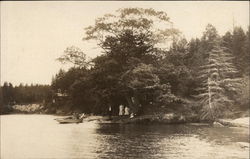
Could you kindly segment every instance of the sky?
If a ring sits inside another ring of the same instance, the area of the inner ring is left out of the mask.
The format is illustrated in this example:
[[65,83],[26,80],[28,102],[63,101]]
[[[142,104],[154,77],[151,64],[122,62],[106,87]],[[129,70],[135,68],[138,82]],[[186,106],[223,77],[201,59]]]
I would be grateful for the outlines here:
[[70,66],[63,65],[55,60],[64,53],[63,52],[68,46],[76,46],[80,48],[86,53],[89,58],[93,58],[100,54],[100,49],[93,43],[81,41],[84,35],[84,28],[94,24],[95,19],[107,13],[113,13],[120,8],[131,7],[152,8],[158,11],[163,11],[167,13],[173,23],[175,28],[179,29],[186,38],[189,39],[201,36],[207,24],[209,23],[215,26],[220,36],[227,31],[232,31],[233,25],[233,21],[235,26],[241,26],[245,31],[249,25],[249,2],[245,1],[193,1],[188,1],[184,2],[178,1],[104,1],[53,1],[25,1],[21,2],[15,1],[0,2],[1,6],[1,74],[0,78],[2,84],[6,81],[10,82],[14,85],[25,84],[50,84],[53,75],[57,73],[60,68],[66,69]]

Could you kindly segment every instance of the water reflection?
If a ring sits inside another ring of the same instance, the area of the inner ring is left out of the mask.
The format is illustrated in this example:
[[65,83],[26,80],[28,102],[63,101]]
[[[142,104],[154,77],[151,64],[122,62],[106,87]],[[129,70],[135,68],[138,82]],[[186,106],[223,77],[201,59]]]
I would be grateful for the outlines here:
[[118,124],[98,124],[94,122],[87,122],[79,124],[70,124],[62,125],[55,122],[54,116],[44,115],[6,115],[1,117],[1,158],[11,159],[18,158],[82,158],[90,159],[99,158],[133,158],[137,159],[166,158],[203,158],[207,159],[214,158],[249,158],[248,149],[244,149],[235,143],[240,142],[249,142],[248,135],[249,133],[247,129],[216,128],[205,126],[177,125],[136,125],[130,124],[126,125]]
[[116,155],[117,158],[124,158],[124,156],[131,158],[203,158],[241,158],[248,158],[248,151],[241,149],[233,144],[233,142],[248,141],[248,137],[247,134],[238,133],[237,131],[226,128],[215,128],[204,126],[199,127],[195,126],[181,125],[156,125],[152,126],[138,125],[102,125],[97,131],[97,133],[106,135],[105,142],[103,142],[107,144],[108,149],[99,154],[99,158],[108,158],[109,156]]

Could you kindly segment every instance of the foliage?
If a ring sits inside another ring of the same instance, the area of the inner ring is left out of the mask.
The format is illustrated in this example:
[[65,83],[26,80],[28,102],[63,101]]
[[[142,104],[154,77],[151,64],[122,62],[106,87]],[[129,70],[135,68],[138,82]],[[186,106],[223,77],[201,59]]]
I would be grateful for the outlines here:
[[[201,81],[200,88],[197,89],[198,93],[199,93],[196,97],[198,98],[200,103],[202,107],[202,112],[201,117],[202,119],[213,120],[223,116],[224,111],[232,110],[232,106],[236,97],[239,93],[241,86],[241,78],[237,78],[238,72],[234,66],[232,62],[233,58],[231,54],[229,53],[227,48],[221,46],[217,36],[211,36],[215,39],[210,39],[211,50],[207,52],[207,59],[203,66],[202,65],[199,77]],[[213,28],[211,33],[215,33]]]
[[50,101],[52,97],[52,93],[50,89],[50,86],[46,85],[27,85],[23,86],[21,83],[19,86],[12,87],[14,86],[10,83],[5,82],[3,86],[1,87],[3,100],[3,105],[8,105],[19,104],[38,103],[47,102],[45,101]]
[[147,65],[142,63],[140,64],[131,70],[129,70],[122,75],[122,84],[123,84],[127,87],[133,90],[140,89],[144,89],[156,87],[159,83],[160,82],[158,77],[157,75],[153,73],[153,69],[154,69],[152,65]]
[[[144,113],[147,108],[156,109],[161,112],[167,108],[186,111],[187,105],[195,105],[199,102],[199,107],[193,107],[192,111],[198,113],[203,112],[199,115],[204,119],[215,119],[224,115],[224,111],[230,111],[247,102],[239,102],[242,86],[242,76],[249,73],[249,61],[246,60],[249,55],[249,31],[245,33],[241,28],[235,28],[233,32],[227,32],[224,36],[220,37],[217,32],[215,27],[210,24],[207,26],[202,37],[188,41],[178,36],[179,32],[173,28],[169,18],[166,13],[156,11],[152,9],[132,8],[124,8],[116,11],[115,14],[108,14],[96,19],[95,24],[86,28],[83,40],[94,40],[103,51],[101,55],[89,61],[86,60],[86,56],[80,49],[73,47],[67,48],[63,56],[59,60],[66,62],[73,63],[75,66],[67,71],[60,70],[52,82],[52,88],[55,92],[59,90],[68,94],[69,98],[66,100],[73,105],[72,109],[80,109],[85,112],[99,114],[103,114],[107,113],[108,107],[111,106],[113,113],[117,113],[119,104],[129,106],[134,113]],[[196,101],[191,104],[190,101]]]
[[83,52],[82,52],[80,48],[73,46],[66,48],[66,50],[65,50],[63,55],[57,59],[59,61],[65,64],[66,63],[68,62],[73,64],[73,65],[81,68],[88,67],[90,65],[87,61],[86,63],[86,54]]
[[68,91],[73,83],[83,75],[86,69],[82,68],[70,68],[67,72],[61,69],[62,70],[59,70],[58,74],[55,75],[55,78],[52,79],[52,83],[51,86],[53,90],[58,91],[61,93],[68,93]]
[[[62,90],[60,91],[68,93],[72,102],[79,107],[82,107],[83,103],[90,103],[94,106],[95,112],[100,112],[110,104],[114,109],[118,109],[119,104],[129,105],[132,108],[145,103],[141,98],[157,90],[152,89],[160,86],[158,76],[153,71],[153,69],[157,64],[161,57],[162,50],[156,46],[160,43],[177,35],[178,31],[172,28],[169,19],[165,13],[156,11],[152,9],[130,8],[117,10],[116,14],[109,14],[97,19],[95,25],[86,28],[84,40],[96,40],[98,44],[103,50],[104,54],[93,59],[92,61],[86,62],[86,57],[82,58],[79,56],[79,48],[74,51],[66,51],[66,57],[65,55],[59,60],[66,62],[70,62],[74,63],[76,67],[81,68],[81,65],[76,65],[75,61],[94,64],[91,68],[85,67],[88,71],[88,75],[78,74],[76,76],[72,73],[72,69],[67,72],[60,71],[56,76],[52,83],[52,88]],[[151,91],[145,95],[138,95],[141,91],[146,92],[151,89]],[[87,94],[84,94],[87,90],[92,97],[91,99]],[[137,101],[137,103],[133,103],[133,101]]]
[[94,26],[90,26],[86,28],[86,36],[83,40],[89,40],[94,39],[99,41],[100,47],[107,37],[117,37],[122,33],[128,30],[132,31],[135,34],[139,34],[147,36],[151,38],[151,44],[156,44],[160,42],[164,41],[174,35],[178,34],[178,30],[171,28],[172,23],[170,22],[169,18],[165,12],[157,11],[152,9],[134,8],[126,8],[117,10],[115,14],[107,14],[102,17],[96,19]]
[[245,74],[246,75],[250,74],[249,73],[250,59],[249,61],[250,56],[249,43],[250,45],[249,38],[249,29],[248,27],[248,31],[245,33],[241,27],[235,27],[232,33],[228,32],[222,37],[223,41],[223,46],[227,47],[231,53],[232,53],[235,58],[235,59],[233,62],[236,67],[241,75]]
[[241,89],[239,97],[236,100],[237,104],[238,104],[240,109],[239,110],[241,110],[241,109],[244,110],[249,109],[250,99],[250,84],[249,80],[250,82],[250,77],[245,75],[243,78],[241,88],[239,89]]

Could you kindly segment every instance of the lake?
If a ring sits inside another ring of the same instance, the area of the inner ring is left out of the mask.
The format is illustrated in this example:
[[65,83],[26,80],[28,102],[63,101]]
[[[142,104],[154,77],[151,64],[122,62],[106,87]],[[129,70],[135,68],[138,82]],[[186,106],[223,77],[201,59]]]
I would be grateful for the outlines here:
[[40,158],[49,158],[68,159],[72,158],[101,159],[109,159],[113,158],[121,159],[125,158],[138,159],[186,159],[231,159],[249,158],[249,148],[242,148],[238,142],[249,143],[249,130],[245,128],[218,128],[206,126],[180,125],[151,125],[121,124],[101,124],[94,122],[85,122],[78,124],[59,124],[53,119],[59,116],[45,115],[1,115],[1,159]]

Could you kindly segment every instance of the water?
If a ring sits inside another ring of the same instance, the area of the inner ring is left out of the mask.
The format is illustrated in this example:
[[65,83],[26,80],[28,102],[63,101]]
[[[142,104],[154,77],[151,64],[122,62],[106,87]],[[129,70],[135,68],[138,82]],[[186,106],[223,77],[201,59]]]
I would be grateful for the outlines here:
[[59,124],[54,120],[55,116],[47,115],[3,115],[1,118],[1,159],[40,158],[58,158],[62,159],[79,158],[84,158],[88,159],[97,158],[106,159],[115,158],[120,159],[124,158],[139,159],[159,159],[163,158],[176,159],[227,159],[249,158],[249,148],[242,148],[238,142],[245,142],[249,143],[248,129],[242,128],[216,128],[205,126],[177,125],[138,125],[104,124],[100,124],[93,122],[87,122],[79,124]]

